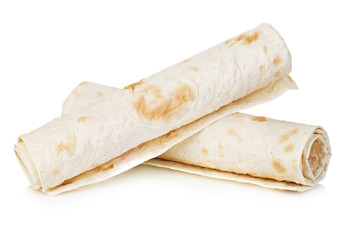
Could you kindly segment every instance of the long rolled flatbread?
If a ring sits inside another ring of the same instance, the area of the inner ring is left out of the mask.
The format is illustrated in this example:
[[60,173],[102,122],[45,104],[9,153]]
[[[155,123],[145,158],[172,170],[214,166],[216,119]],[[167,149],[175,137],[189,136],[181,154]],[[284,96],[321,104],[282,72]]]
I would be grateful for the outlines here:
[[290,54],[281,36],[268,24],[262,24],[257,28],[233,38],[129,86],[122,92],[120,97],[110,94],[105,96],[101,91],[95,92],[101,99],[52,121],[30,133],[20,136],[15,148],[15,152],[33,188],[38,189],[51,195],[70,190],[112,177],[161,154],[177,143],[201,130],[218,119],[248,107],[270,100],[296,85],[287,75],[291,69],[291,59]]
[[[161,155],[156,158],[144,163],[146,164],[216,178],[254,184],[270,188],[283,190],[302,191],[310,189],[323,179],[326,173],[331,153],[329,141],[326,131],[322,127],[276,120],[265,117],[255,116],[239,113],[235,113],[218,120],[197,133],[177,144]],[[99,99],[96,92],[100,91],[104,94],[111,94],[120,97],[122,90],[93,83],[89,83],[76,87],[63,104],[63,114],[67,114]]]

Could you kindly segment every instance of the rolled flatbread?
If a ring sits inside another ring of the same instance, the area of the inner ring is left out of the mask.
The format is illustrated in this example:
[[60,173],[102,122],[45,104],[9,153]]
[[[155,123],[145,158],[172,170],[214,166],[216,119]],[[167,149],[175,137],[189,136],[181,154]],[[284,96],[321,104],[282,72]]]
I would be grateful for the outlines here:
[[[218,120],[199,132],[177,144],[157,158],[145,162],[145,164],[216,178],[254,184],[274,189],[298,191],[305,191],[316,185],[325,176],[331,154],[329,140],[326,132],[322,127],[276,120],[265,117],[255,116],[240,113],[236,113]],[[93,83],[89,83],[85,85],[78,85],[63,104],[63,114],[67,114],[99,99],[95,92],[100,91],[106,94],[112,94],[120,97],[122,90]]]
[[198,133],[174,146],[156,159],[151,160],[147,164],[159,167],[163,167],[215,178],[254,184],[265,187],[283,190],[302,191],[309,190],[325,177],[331,154],[330,145],[326,131],[321,127],[276,120],[268,118],[238,113],[226,117],[217,121]]
[[54,120],[30,133],[20,136],[15,148],[15,152],[33,187],[49,194],[55,194],[107,179],[129,169],[161,154],[177,143],[199,131],[218,119],[247,107],[267,101],[296,86],[287,75],[291,69],[291,59],[290,54],[281,36],[268,24],[262,24],[257,28],[233,38],[127,87],[118,99],[116,95],[104,95],[101,91],[95,92],[101,99]]

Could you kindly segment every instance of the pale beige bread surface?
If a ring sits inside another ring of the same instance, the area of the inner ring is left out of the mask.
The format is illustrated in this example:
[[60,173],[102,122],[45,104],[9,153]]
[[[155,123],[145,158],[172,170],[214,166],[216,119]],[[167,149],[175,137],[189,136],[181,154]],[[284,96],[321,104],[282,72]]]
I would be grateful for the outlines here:
[[[104,96],[100,99],[71,113],[58,118],[30,133],[20,136],[15,148],[16,153],[34,188],[53,194],[73,189],[80,186],[96,182],[118,174],[161,154],[176,143],[184,139],[179,137],[178,141],[169,141],[159,146],[144,148],[152,141],[161,141],[157,138],[212,113],[206,120],[186,132],[188,137],[220,118],[244,108],[269,100],[279,95],[294,85],[292,81],[285,77],[291,70],[291,59],[290,54],[281,36],[269,24],[262,24],[257,28],[218,45],[182,62],[153,75],[135,84],[128,86],[126,91],[122,91],[121,96],[111,95]],[[99,96],[105,94],[98,92]],[[223,111],[226,106],[228,110]]]
[[[330,146],[327,134],[321,127],[276,120],[265,117],[255,116],[240,113],[236,113],[223,118],[211,124],[204,129],[179,143],[174,146],[157,158],[145,163],[159,167],[163,167],[215,178],[255,184],[266,187],[284,190],[305,191],[316,185],[325,175],[331,154]],[[95,92],[99,90],[108,94],[115,94],[119,98],[122,90],[91,83],[77,86],[64,103],[63,114],[70,113],[78,108],[97,100]],[[78,97],[74,98],[74,92],[78,92]],[[85,101],[82,95],[88,96]]]

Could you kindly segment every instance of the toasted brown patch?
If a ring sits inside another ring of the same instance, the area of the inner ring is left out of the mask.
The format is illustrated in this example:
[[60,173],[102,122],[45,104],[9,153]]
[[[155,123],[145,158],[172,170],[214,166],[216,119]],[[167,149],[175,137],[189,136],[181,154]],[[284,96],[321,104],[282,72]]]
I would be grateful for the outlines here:
[[273,63],[275,67],[278,67],[282,61],[283,60],[279,57],[275,57],[273,60]]
[[77,118],[79,119],[76,121],[81,122],[82,122],[86,121],[87,117],[83,116],[79,117],[81,118]]
[[231,43],[232,40],[230,39],[228,40],[227,40],[223,43],[226,45],[230,43]]
[[246,37],[244,34],[242,34],[236,38],[235,41],[240,41]]
[[57,170],[55,170],[51,173],[55,176],[58,175],[59,171]]
[[64,141],[58,145],[56,149],[57,153],[58,156],[59,154],[60,156],[61,152],[66,151],[70,156],[74,155],[75,151],[76,143],[76,137],[72,134]]
[[251,120],[259,122],[263,122],[267,121],[267,118],[262,116],[253,116],[252,115]]
[[88,84],[88,82],[83,82],[78,85],[80,85],[84,86]]
[[226,47],[231,47],[235,45],[236,43],[242,39],[243,39],[244,36],[240,35],[242,36],[239,36],[238,38],[226,40],[224,43],[226,45],[228,46]]
[[272,163],[273,166],[278,173],[282,174],[286,172],[286,168],[281,164],[279,160],[273,160]]
[[221,151],[223,148],[222,144],[220,143],[218,146]]
[[160,143],[162,144],[169,141],[170,140],[174,138],[179,136],[179,133],[178,135],[177,130],[173,130],[164,135],[160,137]]
[[291,136],[298,134],[298,130],[299,131],[296,127],[295,129],[293,129],[287,133],[280,136],[279,141],[281,143],[288,141]]
[[289,153],[293,151],[295,146],[294,145],[291,141],[284,149],[285,154],[286,153]]
[[95,93],[97,94],[95,95],[102,97],[105,95],[100,91],[99,91]]
[[269,46],[264,46],[263,49],[265,53],[267,53],[269,48],[267,47]]
[[184,61],[179,64],[183,64],[190,61],[190,59],[185,59]]
[[73,182],[74,180],[74,178],[72,178],[67,180],[66,180],[61,184],[58,186],[64,186],[69,184]]
[[202,148],[201,150],[202,154],[206,157],[208,156],[208,150],[206,148]]
[[191,66],[187,69],[193,71],[198,71],[198,68],[194,66]]
[[242,142],[243,140],[243,139],[233,128],[229,128],[227,132],[227,134],[232,136],[236,137],[239,142]]
[[136,87],[144,83],[143,82],[144,79],[141,79],[141,80],[135,83],[129,85],[123,88],[125,89],[134,91]]
[[[149,120],[158,120],[163,119],[167,120],[178,115],[181,111],[186,103],[190,101],[194,101],[196,97],[194,91],[190,86],[186,85],[179,86],[171,93],[171,97],[165,97],[161,94],[161,90],[157,86],[149,85],[148,88],[144,89],[141,94],[134,103],[134,107],[135,107],[139,115]],[[144,94],[149,94],[147,93],[153,94],[154,98],[153,102],[147,102],[145,99]]]
[[243,41],[243,44],[251,44],[253,42],[258,40],[260,35],[261,34],[257,31],[254,32],[254,33],[250,35],[242,34],[237,37],[233,39],[226,40],[224,43],[225,45],[229,45],[226,47],[231,47],[235,45],[237,42],[242,41]]
[[112,164],[104,164],[99,166],[94,169],[96,172],[102,172],[107,171],[114,168],[115,164],[114,166],[114,163],[110,163]]
[[255,41],[258,40],[260,33],[257,31],[256,30],[253,34],[249,35],[241,34],[238,38],[237,36],[236,41],[240,41],[243,40],[243,43],[248,44],[250,44]]
[[266,71],[266,67],[264,65],[260,65],[259,68],[260,72],[264,73]]
[[277,71],[274,76],[276,78],[280,77],[281,73],[280,71]]
[[255,32],[251,35],[247,36],[246,40],[245,38],[244,41],[245,42],[247,43],[250,44],[255,41],[258,40],[259,36],[259,32],[257,31]]

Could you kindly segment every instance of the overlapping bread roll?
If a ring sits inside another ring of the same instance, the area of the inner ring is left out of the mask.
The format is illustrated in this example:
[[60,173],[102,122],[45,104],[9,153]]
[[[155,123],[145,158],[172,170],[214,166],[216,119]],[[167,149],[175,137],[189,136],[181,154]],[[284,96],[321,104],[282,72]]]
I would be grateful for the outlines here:
[[[276,120],[265,117],[254,116],[240,113],[236,113],[225,117],[211,124],[204,129],[174,146],[157,158],[150,160],[146,164],[159,167],[163,167],[215,178],[238,181],[282,190],[305,191],[316,185],[325,175],[331,154],[330,146],[327,134],[322,127]],[[105,95],[110,94],[120,97],[122,90],[91,83],[76,87],[64,103],[63,114],[67,114],[95,101],[100,97],[96,94],[99,90]]]
[[54,120],[30,133],[20,136],[15,148],[16,154],[33,187],[49,194],[55,194],[109,178],[144,162],[161,154],[177,143],[199,131],[220,118],[245,108],[271,99],[296,86],[287,76],[291,68],[291,59],[290,54],[281,36],[269,24],[262,24],[257,28],[233,38],[127,87],[118,98],[115,94],[104,95],[101,91],[95,92],[101,99]]

